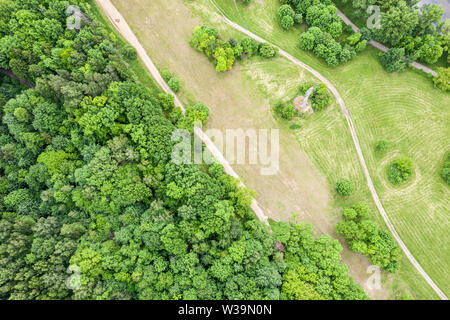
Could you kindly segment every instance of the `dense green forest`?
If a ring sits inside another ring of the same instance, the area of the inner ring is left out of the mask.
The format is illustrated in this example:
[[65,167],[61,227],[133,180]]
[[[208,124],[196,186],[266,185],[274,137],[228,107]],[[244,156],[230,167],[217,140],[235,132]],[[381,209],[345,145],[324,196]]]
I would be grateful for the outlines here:
[[[0,68],[5,71],[0,76],[0,299],[367,299],[362,287],[354,283],[340,257],[341,247],[338,241],[325,236],[315,238],[310,225],[273,224],[274,233],[256,219],[250,208],[251,194],[238,186],[238,181],[225,174],[221,165],[176,165],[170,161],[172,147],[171,134],[177,127],[186,128],[193,119],[184,120],[179,109],[173,109],[173,97],[151,90],[140,83],[125,61],[137,58],[132,49],[119,41],[97,21],[91,11],[93,2],[46,0],[0,0]],[[80,29],[68,30],[66,11],[69,4],[76,5],[93,21],[82,19]],[[207,115],[207,107],[195,104],[193,114]],[[8,73],[36,85],[30,88],[11,78]]]

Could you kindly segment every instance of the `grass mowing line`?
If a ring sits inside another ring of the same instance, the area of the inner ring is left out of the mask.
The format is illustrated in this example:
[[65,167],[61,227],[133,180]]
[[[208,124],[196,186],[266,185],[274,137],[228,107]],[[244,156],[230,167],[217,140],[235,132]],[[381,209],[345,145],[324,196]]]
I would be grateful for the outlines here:
[[[112,24],[127,41],[136,49],[138,54],[142,61],[157,83],[165,92],[174,96],[175,102],[175,106],[180,107],[184,114],[185,109],[182,103],[164,80],[155,66],[123,17],[110,1],[111,0],[96,0],[97,4],[103,11],[109,19]],[[239,177],[225,158],[208,136],[199,127],[194,127],[194,131],[214,157],[224,168],[225,172],[235,178],[239,179]],[[259,220],[269,226],[268,219],[260,207],[256,199],[252,199],[251,207]],[[244,187],[245,186],[241,180],[240,186]]]
[[[318,72],[289,54],[280,48],[280,54],[299,66],[309,71],[327,85],[332,92],[341,107],[343,113],[346,118],[353,141],[361,164],[373,199],[382,217],[393,236],[407,257],[416,269],[441,299],[448,300],[446,296],[433,281],[424,270],[414,257],[400,237],[385,210],[380,200],[375,188],[366,163],[350,113],[338,91],[328,79],[323,76]],[[250,37],[260,42],[268,42],[232,21],[224,15],[223,16],[226,23]],[[213,0],[209,0],[214,7],[218,8],[217,3]],[[218,9],[222,14],[223,10]]]

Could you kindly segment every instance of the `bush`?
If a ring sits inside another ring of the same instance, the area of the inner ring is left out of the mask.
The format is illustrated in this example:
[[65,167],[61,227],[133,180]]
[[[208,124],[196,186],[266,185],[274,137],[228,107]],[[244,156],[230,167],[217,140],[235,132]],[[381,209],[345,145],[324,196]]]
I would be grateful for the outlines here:
[[388,147],[388,142],[384,140],[379,140],[381,141],[378,141],[375,147],[376,151],[380,153],[383,153],[387,151]]
[[361,40],[367,40],[365,41],[370,42],[372,39],[372,34],[371,30],[366,27],[364,27],[359,30],[359,31],[361,34],[362,35]]
[[362,34],[358,32],[359,33],[353,33],[352,35],[348,36],[346,40],[348,44],[353,46],[361,40]]
[[444,180],[448,184],[450,185],[450,151],[447,155],[446,160],[444,164],[443,168],[441,172],[441,176]]
[[196,104],[186,108],[185,117],[182,117],[177,124],[178,128],[187,130],[193,133],[194,126],[198,123],[203,125],[207,122],[210,112],[208,107],[201,103]]
[[236,58],[240,59],[242,56],[244,52],[243,49],[244,48],[240,45],[242,44],[237,44],[237,45],[233,47],[234,54],[235,58]]
[[413,171],[413,164],[411,159],[409,158],[400,158],[396,160],[388,167],[387,171],[387,175],[390,182],[395,185],[399,184],[407,180],[412,175]]
[[438,68],[437,71],[437,76],[433,78],[434,85],[445,92],[450,90],[450,67],[446,68]]
[[283,108],[282,113],[282,117],[285,119],[291,119],[295,116],[296,112],[295,107],[292,105],[287,105],[287,106]]
[[353,193],[354,189],[352,182],[348,180],[344,179],[336,183],[335,189],[338,194],[342,196],[349,196]]
[[123,57],[129,61],[132,61],[136,59],[137,57],[137,53],[134,47],[128,45],[124,47],[120,50],[120,53]]
[[280,116],[282,118],[288,120],[292,119],[297,113],[295,107],[292,105],[286,105],[282,103],[280,103],[276,105],[274,109],[276,114]]
[[351,25],[345,25],[343,29],[344,31],[345,32],[349,34],[353,34],[354,32]]
[[170,94],[166,93],[161,93],[158,95],[158,99],[164,111],[171,111],[174,106],[174,96]]
[[233,49],[238,43],[238,41],[233,38],[230,38],[228,41],[228,42],[231,46]]
[[161,75],[163,79],[167,82],[172,78],[171,72],[170,74],[169,70],[165,69],[161,71]]
[[264,57],[265,58],[270,58],[275,57],[278,53],[278,48],[275,47],[267,43],[265,43],[260,45],[259,52],[260,56]]
[[367,46],[367,40],[363,40],[361,41],[357,44],[356,44],[355,48],[356,52],[360,52],[364,50]]
[[382,267],[385,271],[393,273],[398,269],[398,262],[401,257],[401,253],[400,249],[394,240],[391,234],[379,229],[378,225],[367,217],[371,211],[366,203],[359,203],[349,208],[344,208],[342,212],[344,220],[338,223],[336,227],[336,232],[345,238],[348,243],[351,250],[366,255],[372,264]]
[[209,116],[210,112],[208,107],[203,104],[199,103],[188,107],[185,114],[187,119],[189,119],[192,123],[192,124],[197,121],[202,122],[200,123],[205,124]]
[[294,25],[294,19],[290,16],[284,16],[281,20],[281,25],[283,29],[288,30]]
[[405,293],[401,295],[396,299],[399,300],[414,300],[414,298],[410,295],[406,293]]
[[180,80],[176,77],[172,77],[168,82],[168,84],[172,91],[177,92],[180,90]]
[[391,73],[394,72],[398,72],[404,69],[406,65],[405,60],[405,50],[402,48],[391,48],[386,52],[382,54],[380,60],[382,65],[386,70],[386,71]]

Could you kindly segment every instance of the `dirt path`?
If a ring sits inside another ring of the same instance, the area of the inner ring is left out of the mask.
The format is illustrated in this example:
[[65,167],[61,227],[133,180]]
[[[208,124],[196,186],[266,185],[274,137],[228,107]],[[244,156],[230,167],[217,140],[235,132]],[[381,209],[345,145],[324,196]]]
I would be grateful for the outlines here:
[[[346,25],[350,25],[352,28],[354,32],[358,32],[359,28],[342,12],[341,12],[338,8],[337,13],[341,18]],[[435,71],[417,62],[413,62],[412,64],[416,69],[421,70],[434,76],[438,75]],[[383,52],[386,52],[389,48],[378,42],[374,40],[370,40],[369,44]]]
[[[104,13],[109,19],[114,26],[127,41],[136,49],[138,54],[142,61],[157,83],[165,92],[173,95],[175,99],[175,105],[185,112],[185,108],[179,99],[169,87],[160,74],[158,70],[136,37],[123,17],[120,13],[109,0],[95,0]],[[239,179],[239,177],[235,171],[207,135],[199,128],[194,128],[194,132],[201,140],[217,161],[223,166],[226,173],[234,177]],[[253,199],[251,207],[260,221],[261,221],[268,225],[268,218],[264,213],[255,199]],[[244,186],[242,182],[240,186]]]
[[[362,167],[373,199],[380,213],[393,236],[409,260],[420,274],[433,289],[440,298],[444,300],[448,300],[446,296],[433,281],[423,269],[414,257],[402,240],[395,229],[380,200],[375,188],[367,167],[358,138],[351,115],[338,91],[331,82],[317,71],[302,62],[280,48],[279,49],[279,54],[285,57],[297,65],[307,70],[315,76],[329,88],[335,97],[347,121],[352,138]],[[235,23],[227,18],[222,10],[215,2],[210,0],[211,4],[221,13],[225,22],[234,28],[252,38],[260,42],[269,42],[254,34],[248,30]]]
[[21,83],[29,87],[30,88],[34,89],[35,87],[35,85],[31,83],[26,80],[21,78],[13,73],[11,70],[0,68],[0,72],[12,78],[17,80]]

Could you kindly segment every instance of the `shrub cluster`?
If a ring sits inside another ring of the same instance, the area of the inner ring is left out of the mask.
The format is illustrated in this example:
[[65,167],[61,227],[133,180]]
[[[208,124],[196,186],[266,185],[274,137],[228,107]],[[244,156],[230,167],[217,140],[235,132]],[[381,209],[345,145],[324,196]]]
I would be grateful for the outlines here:
[[365,29],[361,32],[354,34],[350,27],[349,31],[352,35],[345,39],[341,39],[343,35],[343,24],[341,19],[337,14],[337,8],[331,0],[283,0],[278,12],[281,26],[288,31],[294,24],[300,24],[304,22],[309,26],[308,30],[300,35],[299,44],[301,49],[314,52],[318,57],[325,59],[328,65],[335,66],[339,64],[350,60],[359,52],[365,49],[371,35],[369,30]]
[[308,82],[300,85],[299,92],[303,95],[307,94],[306,93],[311,87],[316,86],[309,97],[308,102],[312,107],[315,112],[323,110],[331,104],[332,100],[331,96],[328,92],[326,84],[321,83],[317,85],[313,83]]
[[398,262],[401,256],[401,251],[391,234],[379,229],[378,225],[367,217],[371,211],[366,203],[359,203],[351,207],[343,209],[342,213],[344,220],[338,223],[336,227],[337,233],[345,238],[348,243],[351,250],[368,256],[369,260],[374,264],[381,267],[386,271],[393,273],[398,269]]
[[413,164],[411,159],[409,158],[400,158],[396,160],[393,163],[387,167],[387,176],[389,180],[392,184],[396,185],[408,180],[408,179],[413,173]]
[[161,73],[161,74],[163,78],[169,86],[172,91],[176,93],[180,90],[181,83],[179,79],[175,76],[174,76],[166,69],[164,69]]
[[267,43],[261,43],[251,38],[243,38],[240,42],[232,38],[227,41],[221,40],[216,29],[205,26],[197,26],[194,30],[190,45],[197,50],[204,53],[207,57],[211,59],[215,66],[217,72],[224,72],[232,69],[236,59],[241,59],[244,55],[248,57],[255,55],[259,55],[265,58],[270,58],[275,57],[278,53],[278,49]]

